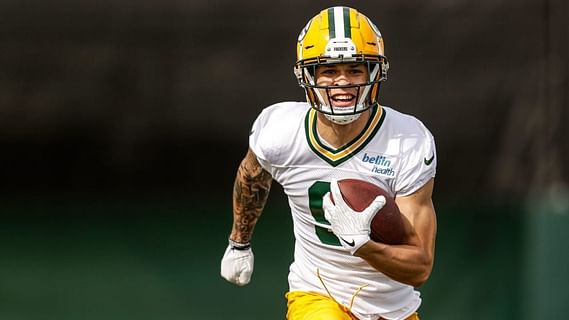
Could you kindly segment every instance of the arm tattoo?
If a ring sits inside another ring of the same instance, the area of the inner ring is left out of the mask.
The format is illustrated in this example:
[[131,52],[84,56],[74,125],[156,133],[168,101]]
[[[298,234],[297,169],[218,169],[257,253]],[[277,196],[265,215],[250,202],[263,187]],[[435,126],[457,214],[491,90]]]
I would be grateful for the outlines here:
[[234,221],[230,238],[236,242],[245,243],[250,242],[254,226],[260,216],[267,201],[272,181],[271,175],[261,167],[253,153],[249,151],[241,163],[238,170],[234,185],[233,198],[233,207]]

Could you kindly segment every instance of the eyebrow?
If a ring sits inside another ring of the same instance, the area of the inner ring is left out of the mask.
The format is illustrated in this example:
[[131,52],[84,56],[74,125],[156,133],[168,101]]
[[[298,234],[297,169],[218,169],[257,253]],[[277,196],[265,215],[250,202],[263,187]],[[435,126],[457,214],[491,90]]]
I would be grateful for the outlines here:
[[[364,64],[359,63],[355,63],[353,64],[347,64],[348,67],[352,69],[354,69],[359,67],[363,65]],[[334,68],[338,66],[335,64],[331,65],[323,65],[320,67],[327,68]]]

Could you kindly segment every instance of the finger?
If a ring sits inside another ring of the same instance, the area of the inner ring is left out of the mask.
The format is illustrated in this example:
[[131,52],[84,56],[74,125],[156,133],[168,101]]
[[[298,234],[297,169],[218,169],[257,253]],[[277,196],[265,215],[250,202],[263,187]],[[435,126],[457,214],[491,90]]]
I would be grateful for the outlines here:
[[371,224],[371,221],[377,212],[385,205],[386,201],[385,197],[383,195],[379,195],[381,196],[376,197],[372,203],[366,208],[362,214],[366,215],[366,220],[369,220]]
[[381,209],[386,203],[386,198],[382,195],[378,196],[377,196],[368,208],[373,212],[375,212]]
[[334,199],[334,202],[336,206],[345,206],[345,202],[344,200],[337,181],[336,179],[332,179],[330,185],[331,192]]
[[242,272],[239,277],[238,284],[242,286],[248,284],[250,281],[251,276],[251,272]]
[[330,193],[331,192],[327,192],[324,196],[323,198],[323,202],[322,206],[324,210],[324,214],[326,219],[330,219],[330,215],[329,212],[333,209],[334,205],[331,200]]
[[231,251],[231,247],[229,246],[228,246],[225,251],[224,255],[221,261],[220,272],[222,277],[226,280],[231,281],[231,275],[229,257],[228,257]]
[[243,268],[239,274],[238,280],[237,282],[238,285],[243,286],[249,283],[251,278],[253,266],[248,262],[243,266]]

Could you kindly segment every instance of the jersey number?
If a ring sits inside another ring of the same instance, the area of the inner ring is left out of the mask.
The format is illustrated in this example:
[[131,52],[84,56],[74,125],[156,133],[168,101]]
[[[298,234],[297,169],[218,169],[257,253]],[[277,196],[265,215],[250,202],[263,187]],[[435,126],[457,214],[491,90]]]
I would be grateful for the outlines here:
[[[317,222],[322,224],[331,225],[325,218],[323,207],[323,203],[322,199],[325,194],[330,191],[330,182],[317,181],[308,189],[309,197],[309,207],[312,215]],[[341,246],[338,238],[327,228],[321,226],[315,225],[315,231],[317,236],[322,243],[330,245]]]

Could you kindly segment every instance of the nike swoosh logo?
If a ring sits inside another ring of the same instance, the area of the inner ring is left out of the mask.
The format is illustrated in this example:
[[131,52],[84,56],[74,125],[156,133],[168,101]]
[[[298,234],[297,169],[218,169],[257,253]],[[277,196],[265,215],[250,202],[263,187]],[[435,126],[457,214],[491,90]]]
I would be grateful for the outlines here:
[[340,239],[348,245],[352,247],[356,246],[355,245],[355,240],[354,242],[353,238],[351,242],[349,242],[343,238],[344,237],[339,236]]
[[433,161],[435,157],[434,153],[433,155],[430,159],[424,158],[424,161],[425,165],[429,166]]

